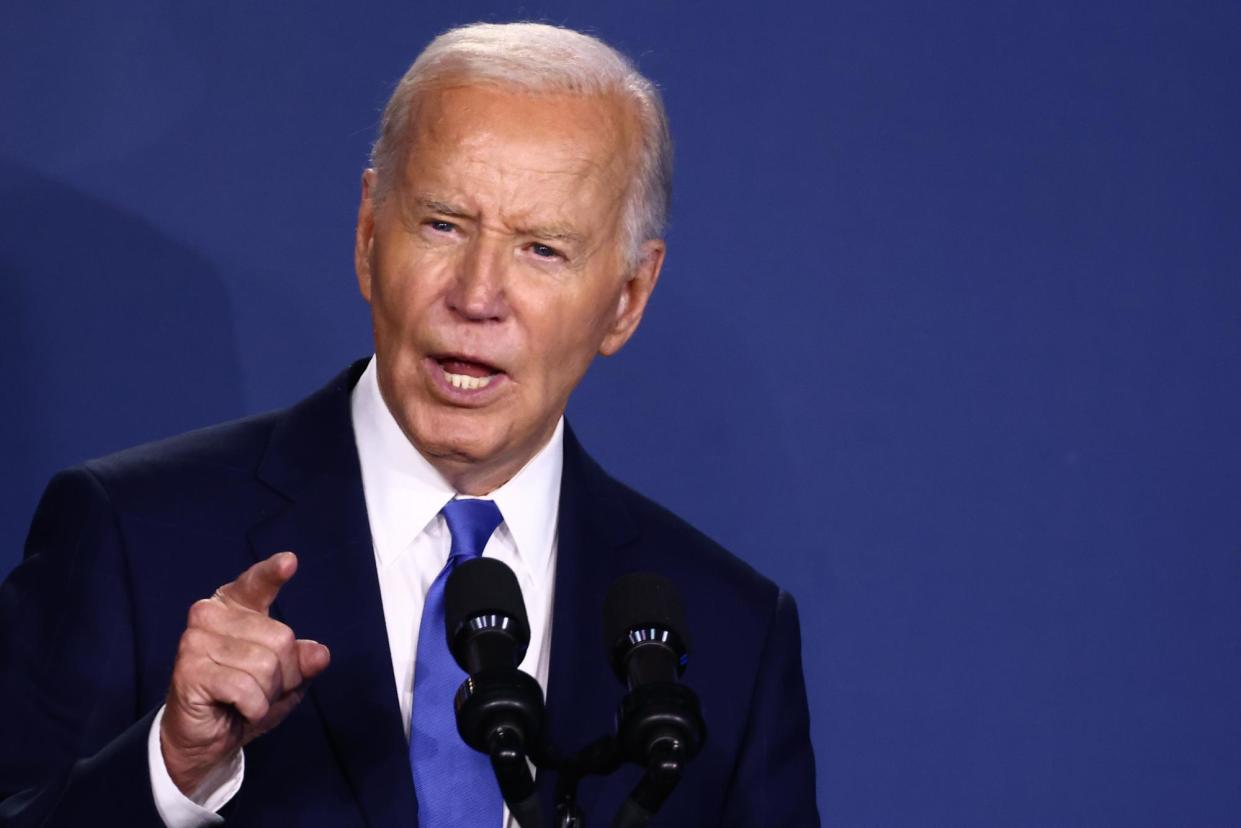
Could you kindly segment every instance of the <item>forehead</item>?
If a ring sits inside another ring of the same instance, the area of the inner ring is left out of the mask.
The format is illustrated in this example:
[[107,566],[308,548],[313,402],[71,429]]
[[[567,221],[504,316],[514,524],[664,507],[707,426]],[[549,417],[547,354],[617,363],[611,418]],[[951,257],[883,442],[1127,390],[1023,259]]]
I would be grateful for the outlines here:
[[464,85],[447,87],[421,93],[411,110],[403,186],[421,195],[457,199],[478,199],[511,209],[560,209],[571,212],[621,201],[630,182],[638,129],[629,104],[615,96],[590,96],[555,93],[537,94],[495,86]]

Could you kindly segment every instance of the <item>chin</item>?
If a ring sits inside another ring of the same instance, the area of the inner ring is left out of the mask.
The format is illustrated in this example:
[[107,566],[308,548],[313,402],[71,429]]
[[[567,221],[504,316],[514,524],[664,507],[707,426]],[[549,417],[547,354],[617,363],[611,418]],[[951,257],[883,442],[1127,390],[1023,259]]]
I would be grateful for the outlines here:
[[429,418],[430,422],[416,424],[413,434],[415,446],[431,457],[463,463],[477,463],[484,462],[496,454],[502,443],[495,424],[477,422],[477,418],[466,416],[461,412],[450,410],[446,412],[437,412]]

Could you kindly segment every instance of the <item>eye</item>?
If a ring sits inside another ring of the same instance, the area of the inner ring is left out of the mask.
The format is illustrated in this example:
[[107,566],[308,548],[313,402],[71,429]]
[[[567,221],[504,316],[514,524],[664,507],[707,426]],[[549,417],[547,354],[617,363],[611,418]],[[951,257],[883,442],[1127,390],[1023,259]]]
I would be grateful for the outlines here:
[[450,233],[456,230],[456,225],[450,222],[442,220],[432,219],[426,222],[426,226],[437,232],[444,233]]
[[547,259],[563,258],[562,254],[555,249],[545,244],[539,243],[532,243],[529,248],[532,253],[537,257]]

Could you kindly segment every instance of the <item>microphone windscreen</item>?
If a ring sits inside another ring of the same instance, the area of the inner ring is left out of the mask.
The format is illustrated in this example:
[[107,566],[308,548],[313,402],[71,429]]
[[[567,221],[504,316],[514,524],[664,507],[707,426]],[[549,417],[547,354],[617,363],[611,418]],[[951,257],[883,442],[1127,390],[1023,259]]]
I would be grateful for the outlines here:
[[688,651],[690,644],[682,604],[674,584],[665,577],[652,573],[630,573],[619,578],[612,584],[605,599],[603,613],[604,646],[609,654],[632,629],[640,627],[657,627],[673,632]]
[[444,599],[445,627],[451,638],[469,619],[485,614],[497,614],[506,616],[514,621],[510,630],[522,648],[528,645],[530,636],[529,625],[522,595],[516,576],[508,566],[498,560],[480,557],[458,564],[451,573],[445,586]]

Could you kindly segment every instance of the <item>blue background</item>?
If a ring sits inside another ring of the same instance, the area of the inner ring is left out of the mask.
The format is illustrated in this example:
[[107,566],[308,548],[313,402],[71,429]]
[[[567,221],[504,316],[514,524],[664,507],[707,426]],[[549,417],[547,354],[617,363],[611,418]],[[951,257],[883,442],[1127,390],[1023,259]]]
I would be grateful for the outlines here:
[[632,55],[665,91],[679,152],[668,264],[642,330],[622,355],[595,367],[570,406],[578,434],[613,473],[667,504],[791,590],[800,600],[822,812],[835,825],[1235,825],[1241,807],[1241,6],[1234,2],[1032,2],[618,3],[120,3],[8,2],[0,30],[0,344],[3,402],[0,573],[14,565],[38,493],[56,468],[156,437],[294,402],[369,348],[369,323],[350,265],[358,182],[380,109],[394,81],[434,33],[473,19],[539,18],[596,32]]

